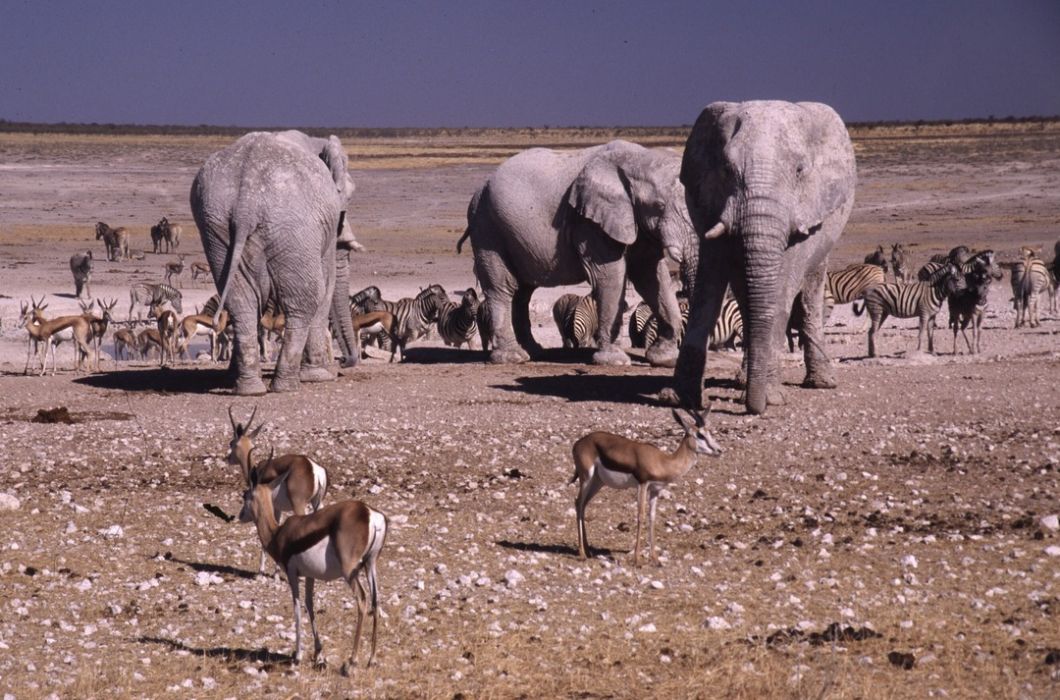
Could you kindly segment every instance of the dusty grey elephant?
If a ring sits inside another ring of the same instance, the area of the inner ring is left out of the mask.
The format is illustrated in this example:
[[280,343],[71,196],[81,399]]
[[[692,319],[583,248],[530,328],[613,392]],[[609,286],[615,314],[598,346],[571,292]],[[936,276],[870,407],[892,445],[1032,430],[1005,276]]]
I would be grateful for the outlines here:
[[727,288],[730,284],[743,316],[745,328],[746,407],[750,413],[761,414],[769,403],[780,403],[776,354],[796,295],[802,290],[805,387],[829,388],[835,386],[830,362],[823,349],[822,314],[828,254],[841,234],[853,207],[856,171],[853,148],[844,123],[832,108],[822,104],[755,101],[742,103],[715,102],[704,109],[690,133],[683,158],[681,174],[693,223],[702,237],[697,278],[688,325],[675,372],[675,399],[686,406],[701,406],[708,333],[714,326]]
[[654,365],[673,366],[678,356],[674,329],[679,324],[679,312],[665,258],[680,262],[686,285],[693,284],[699,247],[685,205],[684,191],[679,181],[680,156],[668,150],[650,149],[620,140],[607,144],[576,151],[559,151],[537,148],[522,152],[502,163],[472,199],[468,212],[468,227],[458,246],[469,236],[473,247],[475,273],[482,286],[493,326],[493,349],[489,359],[495,363],[523,362],[540,350],[530,331],[529,302],[534,289],[589,282],[600,316],[593,362],[600,364],[629,364],[629,358],[615,343],[621,321],[620,305],[627,277],[661,320],[659,338],[646,354]]
[[347,172],[347,156],[338,138],[313,138],[297,130],[277,133],[252,132],[208,158],[191,187],[191,207],[220,297],[219,312],[222,307],[229,311],[235,339],[232,361],[236,394],[264,394],[257,339],[259,319],[270,294],[275,293],[286,314],[286,331],[270,389],[274,391],[296,390],[300,381],[323,381],[335,378],[327,363],[330,341],[328,326],[329,314],[336,327],[345,367],[358,363],[360,354],[348,309],[348,252],[356,243],[344,223],[347,203],[354,186]]

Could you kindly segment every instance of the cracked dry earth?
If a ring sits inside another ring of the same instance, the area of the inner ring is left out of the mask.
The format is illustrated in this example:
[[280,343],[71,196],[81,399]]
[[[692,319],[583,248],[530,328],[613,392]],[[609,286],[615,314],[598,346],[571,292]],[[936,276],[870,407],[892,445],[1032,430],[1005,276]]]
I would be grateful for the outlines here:
[[[589,507],[588,535],[599,556],[584,562],[577,558],[570,445],[589,430],[606,429],[673,449],[680,433],[669,412],[652,400],[671,375],[638,362],[624,369],[583,365],[584,355],[556,353],[549,362],[499,368],[430,340],[399,365],[373,359],[335,383],[307,386],[298,394],[237,400],[219,387],[220,369],[189,361],[164,371],[142,362],[92,375],[21,376],[24,342],[10,322],[18,298],[66,288],[65,259],[90,236],[55,222],[56,253],[2,230],[6,255],[28,263],[4,270],[0,354],[0,492],[18,498],[18,509],[0,511],[0,690],[15,697],[673,697],[1055,697],[1060,690],[1060,535],[1057,524],[1060,465],[1060,320],[1046,310],[1039,328],[1014,330],[1006,279],[994,288],[981,357],[953,356],[942,312],[939,356],[915,353],[915,327],[891,320],[880,337],[881,359],[865,360],[865,333],[847,308],[837,310],[826,335],[840,386],[834,391],[803,391],[798,356],[783,355],[786,402],[758,418],[745,416],[732,380],[739,353],[711,354],[706,392],[715,400],[710,426],[726,452],[701,461],[660,500],[657,535],[663,566],[631,567],[635,511],[633,491],[603,491]],[[390,516],[391,531],[380,559],[381,624],[376,664],[344,679],[337,672],[352,643],[352,594],[338,582],[317,586],[317,608],[328,668],[291,665],[295,631],[286,583],[256,574],[260,548],[252,527],[223,521],[203,505],[234,515],[241,504],[238,471],[225,462],[231,404],[240,416],[259,406],[265,448],[305,452],[330,469],[331,498],[360,497]],[[1032,194],[1000,213],[993,194],[1012,189],[1001,164],[981,180],[965,171],[966,151],[902,151],[859,142],[863,199],[837,257],[842,265],[894,236],[894,213],[913,222],[943,218],[933,206],[917,204],[928,180],[983,197],[962,207],[964,241],[1011,255],[1021,242],[1048,242],[1057,213],[1056,164],[1025,145],[1011,171]],[[451,257],[452,233],[423,232],[424,251],[402,253],[369,223],[363,238],[375,246],[373,275],[402,291],[430,258],[436,278],[452,289],[467,285],[469,261]],[[123,291],[128,268],[107,264],[99,286],[105,296]],[[536,334],[554,346],[546,296],[535,300]],[[429,203],[454,221],[464,193],[455,187]],[[920,257],[953,244],[957,224],[915,249]],[[66,406],[74,423],[33,423],[38,410]],[[473,168],[454,176],[462,188],[480,174]],[[60,351],[60,367],[69,367],[69,348]]]

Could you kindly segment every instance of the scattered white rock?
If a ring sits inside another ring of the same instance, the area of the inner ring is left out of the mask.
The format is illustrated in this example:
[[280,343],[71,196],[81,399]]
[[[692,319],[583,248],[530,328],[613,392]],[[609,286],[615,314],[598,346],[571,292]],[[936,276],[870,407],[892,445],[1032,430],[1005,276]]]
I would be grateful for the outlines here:
[[511,569],[505,573],[504,578],[506,586],[510,588],[514,588],[521,584],[525,580],[525,576],[515,569]]
[[708,629],[718,631],[731,629],[731,624],[722,617],[716,616],[712,616],[707,618],[706,625]]
[[1051,531],[1056,531],[1060,530],[1060,517],[1056,514],[1051,514],[1042,517],[1039,522],[1042,527]]
[[648,623],[643,625],[638,628],[638,632],[643,633],[654,633],[657,631],[656,626],[652,623]]
[[1056,545],[1051,545],[1045,549],[1045,553],[1049,556],[1056,557],[1060,557],[1060,546]]
[[21,505],[19,499],[13,495],[8,493],[0,493],[0,511],[9,511],[18,510]]
[[912,568],[918,568],[918,561],[915,556],[910,554],[905,556],[901,558],[901,563],[903,567]]
[[123,528],[119,525],[116,524],[109,527],[98,530],[98,534],[103,537],[109,539],[115,539],[123,537],[124,533]]

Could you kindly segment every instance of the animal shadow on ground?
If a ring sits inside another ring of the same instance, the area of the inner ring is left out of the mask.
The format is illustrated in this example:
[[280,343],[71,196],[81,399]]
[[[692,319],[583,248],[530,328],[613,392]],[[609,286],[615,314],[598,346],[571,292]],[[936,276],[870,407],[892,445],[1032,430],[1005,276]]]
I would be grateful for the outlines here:
[[485,357],[480,350],[459,349],[450,347],[429,347],[425,346],[408,348],[405,357],[404,362],[416,364],[455,364],[482,363]]
[[252,580],[257,578],[258,574],[252,571],[223,564],[218,564],[207,562],[198,562],[176,558],[167,555],[163,558],[171,563],[186,566],[198,572],[204,571],[218,574],[235,576],[235,577]]
[[223,389],[227,391],[231,384],[227,377],[227,369],[200,369],[157,368],[153,369],[137,369],[103,372],[75,379],[74,382],[101,389],[113,389],[137,392],[177,393],[203,394]]
[[[577,558],[580,556],[577,547],[571,545],[538,543],[534,542],[518,542],[507,540],[499,540],[494,543],[501,547],[522,552],[529,552],[569,556]],[[613,558],[614,551],[607,548],[593,547],[591,553],[592,557],[601,555]]]
[[257,649],[249,649],[228,647],[222,646],[207,648],[189,646],[177,640],[158,637],[142,636],[137,638],[137,642],[143,644],[156,644],[168,647],[172,651],[183,651],[188,652],[193,656],[223,659],[231,663],[258,662],[265,664],[281,664],[292,665],[294,660],[292,655],[273,652],[264,647]]
[[573,402],[584,401],[609,401],[619,403],[652,405],[658,403],[652,398],[672,383],[672,377],[664,376],[597,375],[577,373],[542,376],[524,376],[514,378],[515,384],[498,384],[490,387],[510,391],[536,395],[556,396]]

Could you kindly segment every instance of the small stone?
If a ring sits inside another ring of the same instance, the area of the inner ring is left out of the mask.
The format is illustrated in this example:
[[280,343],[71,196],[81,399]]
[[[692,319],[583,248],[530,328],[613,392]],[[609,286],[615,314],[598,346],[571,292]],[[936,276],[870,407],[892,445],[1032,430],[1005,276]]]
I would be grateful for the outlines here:
[[1056,557],[1060,557],[1060,546],[1055,545],[1051,545],[1045,549],[1045,553],[1049,556]]
[[643,633],[653,633],[657,632],[656,627],[653,623],[648,623],[643,625],[638,628],[638,632]]
[[712,616],[707,618],[706,625],[708,629],[718,631],[731,629],[731,624],[722,617],[716,616]]
[[516,570],[512,569],[505,573],[504,578],[506,586],[510,588],[515,588],[525,580],[525,576]]
[[909,568],[918,568],[918,562],[917,558],[913,555],[907,555],[901,558],[901,562],[902,566]]
[[0,493],[0,511],[9,511],[18,510],[21,506],[19,499],[13,495],[8,493]]
[[1042,517],[1039,522],[1042,527],[1053,532],[1060,530],[1060,517],[1055,514],[1051,514]]

